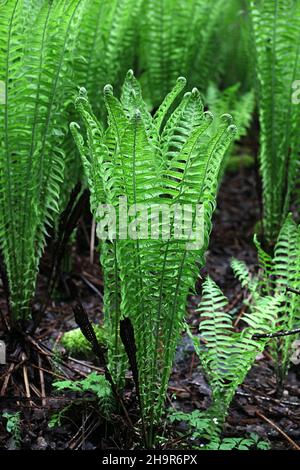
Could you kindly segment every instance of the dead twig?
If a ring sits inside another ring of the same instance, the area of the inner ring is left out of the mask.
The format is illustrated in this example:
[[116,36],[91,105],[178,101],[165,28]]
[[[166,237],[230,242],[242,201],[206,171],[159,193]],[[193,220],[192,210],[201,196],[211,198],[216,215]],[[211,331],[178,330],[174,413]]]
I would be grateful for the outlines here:
[[[247,393],[245,392],[237,391],[236,393],[237,395],[242,397],[251,398],[259,401],[260,400],[264,401],[273,402],[279,405],[296,406],[300,407],[300,403],[295,401],[281,400],[272,397],[268,397],[260,395]],[[252,390],[251,387],[250,390]]]
[[28,373],[26,363],[25,365],[26,357],[24,353],[22,355],[22,359],[24,363],[23,364],[23,376],[25,389],[26,397],[29,398],[31,397],[30,390],[30,386],[28,377]]
[[42,357],[38,356],[38,364],[39,374],[41,389],[41,395],[43,399],[42,401],[42,405],[45,405],[45,400],[44,400],[46,396],[45,388],[44,373],[43,369],[42,368],[42,363],[41,358]]
[[276,333],[264,334],[255,334],[253,335],[253,339],[267,338],[271,338],[282,337],[300,333],[300,328],[299,328],[288,331],[280,331]]
[[[233,325],[234,328],[236,328],[240,321],[242,317],[246,311],[248,307],[248,305],[244,304],[241,309],[240,312],[237,317]],[[252,295],[249,295],[247,299],[246,298],[247,302],[250,302],[252,297]]]
[[38,366],[34,364],[31,364],[32,367],[38,369],[55,377],[56,377],[61,380],[66,380],[67,376],[64,376],[45,368]]
[[296,289],[289,287],[286,288],[287,291],[295,294],[300,295],[300,291]]
[[300,449],[300,448],[296,442],[292,439],[280,428],[271,420],[258,411],[256,411],[256,415],[262,419],[279,432],[291,445],[294,449],[299,451]]
[[4,381],[0,394],[0,396],[4,396],[9,382],[11,376],[15,367],[15,364],[13,363],[11,363],[5,377]]

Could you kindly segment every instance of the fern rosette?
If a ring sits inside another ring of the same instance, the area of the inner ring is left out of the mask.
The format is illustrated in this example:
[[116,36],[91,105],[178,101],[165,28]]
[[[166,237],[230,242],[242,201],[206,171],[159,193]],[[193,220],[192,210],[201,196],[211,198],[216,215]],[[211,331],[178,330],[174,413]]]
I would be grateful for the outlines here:
[[[160,236],[117,236],[101,242],[101,259],[107,284],[105,290],[105,312],[106,324],[110,331],[110,370],[118,375],[122,349],[119,337],[120,318],[129,318],[133,326],[136,346],[142,414],[147,430],[149,441],[153,439],[153,427],[158,421],[161,415],[176,346],[181,332],[188,292],[193,289],[198,273],[197,264],[203,265],[211,227],[211,218],[215,203],[219,171],[223,156],[231,142],[236,129],[230,122],[230,116],[225,115],[215,134],[208,140],[203,138],[213,118],[210,113],[204,112],[201,98],[197,89],[185,94],[179,104],[172,109],[185,84],[185,79],[179,78],[175,86],[152,118],[143,100],[139,84],[129,70],[124,84],[120,102],[113,94],[112,86],[107,85],[104,90],[104,98],[108,114],[108,128],[104,131],[94,117],[83,89],[77,101],[77,107],[85,126],[87,135],[86,142],[79,133],[77,124],[70,125],[82,156],[91,192],[91,203],[99,228],[99,204],[111,204],[118,214],[120,197],[126,200],[128,207],[144,211],[147,223],[153,221],[153,208],[167,210],[169,215],[167,225],[161,218],[156,227],[161,235],[167,227],[169,234],[167,238]],[[192,230],[196,228],[196,217],[191,208],[197,205],[203,206],[203,231],[200,245],[193,249],[188,248],[191,237],[180,238],[176,236],[177,226],[175,208],[188,204]],[[127,222],[129,226],[133,219],[129,214]],[[121,226],[118,216],[116,227]]]

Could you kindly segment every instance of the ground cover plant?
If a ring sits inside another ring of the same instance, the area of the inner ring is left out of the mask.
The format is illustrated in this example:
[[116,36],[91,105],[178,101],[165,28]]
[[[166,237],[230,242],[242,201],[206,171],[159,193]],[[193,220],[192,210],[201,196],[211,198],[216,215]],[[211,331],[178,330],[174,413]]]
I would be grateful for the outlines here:
[[5,450],[118,449],[245,450],[300,449],[299,417],[300,309],[299,153],[300,79],[300,0],[0,0],[0,448]]

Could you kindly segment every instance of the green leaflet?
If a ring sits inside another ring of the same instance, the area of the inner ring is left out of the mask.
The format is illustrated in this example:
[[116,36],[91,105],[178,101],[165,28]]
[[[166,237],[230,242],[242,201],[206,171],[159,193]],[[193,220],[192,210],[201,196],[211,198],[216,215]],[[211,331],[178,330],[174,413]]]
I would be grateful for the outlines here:
[[30,301],[34,293],[36,276],[48,226],[52,226],[57,213],[64,169],[65,154],[61,147],[67,130],[67,118],[66,109],[72,84],[70,80],[70,64],[73,52],[74,38],[81,3],[79,0],[46,2],[42,1],[30,2],[32,6],[32,17],[28,16],[28,3],[21,0],[5,2],[0,11],[0,79],[6,84],[6,97],[4,105],[0,105],[0,243],[9,280],[10,298],[13,321],[27,319],[30,312]]
[[256,66],[257,94],[259,103],[260,135],[260,166],[263,184],[264,224],[265,237],[269,243],[274,244],[289,209],[292,194],[294,190],[299,164],[299,140],[300,108],[292,102],[293,82],[298,79],[300,71],[300,5],[298,1],[290,0],[266,0],[262,2],[251,1],[251,11],[254,42],[256,53]]
[[[101,219],[97,210],[99,203],[106,202],[119,209],[119,197],[126,197],[128,206],[138,207],[142,204],[149,208],[159,204],[171,209],[180,204],[204,204],[203,243],[194,250],[187,250],[187,240],[179,239],[175,236],[177,228],[174,212],[169,219],[168,227],[170,234],[166,240],[151,234],[149,238],[118,236],[101,242],[102,249],[101,262],[105,273],[106,287],[105,315],[109,332],[108,336],[112,338],[109,355],[111,372],[118,383],[123,382],[119,374],[124,373],[124,351],[119,339],[119,322],[121,318],[129,317],[134,328],[137,356],[141,397],[141,411],[145,425],[148,445],[153,442],[155,427],[161,416],[174,355],[185,313],[186,300],[189,289],[193,288],[198,274],[197,261],[204,265],[204,255],[208,242],[217,188],[217,181],[222,159],[233,138],[236,128],[231,123],[229,116],[225,116],[213,138],[207,140],[204,135],[213,118],[210,113],[205,113],[200,95],[196,89],[186,94],[170,116],[168,112],[183,87],[184,80],[180,79],[152,119],[143,101],[140,87],[130,70],[123,87],[121,102],[115,97],[111,86],[105,86],[104,95],[108,116],[108,129],[103,133],[90,111],[87,99],[81,92],[77,107],[86,128],[86,141],[80,136],[78,124],[72,123],[71,128],[87,171],[94,214],[99,227]],[[191,223],[194,228],[196,222],[193,214]],[[134,220],[129,214],[129,224]],[[145,216],[149,222],[150,213]],[[117,216],[117,226],[121,222]],[[161,219],[160,228],[165,223]]]

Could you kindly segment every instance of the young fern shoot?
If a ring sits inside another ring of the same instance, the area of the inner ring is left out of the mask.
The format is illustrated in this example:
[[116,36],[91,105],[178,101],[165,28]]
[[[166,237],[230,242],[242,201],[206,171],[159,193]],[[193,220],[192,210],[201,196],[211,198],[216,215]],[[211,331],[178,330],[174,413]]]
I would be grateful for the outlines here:
[[[279,233],[274,250],[274,256],[272,257],[263,250],[255,236],[255,243],[257,248],[260,267],[260,275],[250,278],[246,264],[236,260],[232,262],[233,270],[241,282],[250,292],[252,297],[251,304],[255,304],[263,296],[276,296],[280,295],[282,298],[281,308],[276,311],[275,320],[277,330],[287,332],[298,328],[300,324],[300,295],[296,292],[300,292],[300,228],[293,220],[289,213]],[[295,336],[287,335],[272,340],[271,344],[272,346],[271,351],[274,358],[277,376],[278,394],[282,392],[286,376],[289,368],[291,355],[291,347]]]
[[[73,123],[71,127],[82,156],[91,192],[91,205],[98,224],[98,236],[102,222],[99,207],[100,203],[110,204],[116,211],[116,227],[123,225],[119,215],[120,206],[125,200],[128,207],[127,231],[115,234],[108,225],[108,238],[101,241],[101,259],[107,283],[105,290],[105,316],[112,340],[110,347],[110,370],[114,374],[120,362],[119,322],[121,318],[129,318],[133,326],[137,353],[137,364],[142,418],[144,423],[147,445],[153,445],[155,427],[159,422],[162,412],[174,355],[185,313],[186,301],[189,290],[193,289],[198,273],[197,263],[203,265],[211,227],[211,217],[214,210],[220,164],[236,130],[229,115],[225,115],[214,136],[208,140],[203,138],[213,119],[212,114],[203,111],[203,104],[197,89],[185,94],[178,106],[169,114],[185,85],[185,79],[180,78],[152,118],[143,100],[139,84],[129,70],[124,84],[120,101],[113,94],[112,86],[107,85],[103,91],[108,114],[108,128],[104,132],[94,116],[83,90],[77,101],[77,108],[85,125],[87,136],[86,143],[78,131],[78,125]],[[179,229],[175,210],[185,204],[189,213],[192,230],[180,238],[176,235]],[[151,232],[136,231],[134,227],[139,224],[141,213]],[[150,230],[154,218],[157,222],[155,234]],[[192,210],[199,206],[204,212],[200,215]],[[193,238],[194,234],[200,236],[200,241]],[[163,213],[169,214],[167,221]]]
[[[212,441],[217,442],[221,433],[228,411],[229,407],[238,387],[242,383],[253,364],[257,355],[264,350],[268,339],[255,339],[254,335],[274,332],[275,326],[276,314],[279,310],[282,299],[282,295],[260,297],[257,301],[243,317],[246,327],[240,332],[234,331],[232,314],[226,311],[228,301],[214,281],[208,277],[203,284],[203,293],[199,308],[200,318],[199,331],[204,344],[200,346],[199,339],[189,334],[193,340],[196,352],[199,357],[201,365],[211,387],[212,391],[212,404],[205,416],[210,417],[208,433]],[[242,284],[252,285],[252,280],[240,265],[237,270],[242,272]]]

